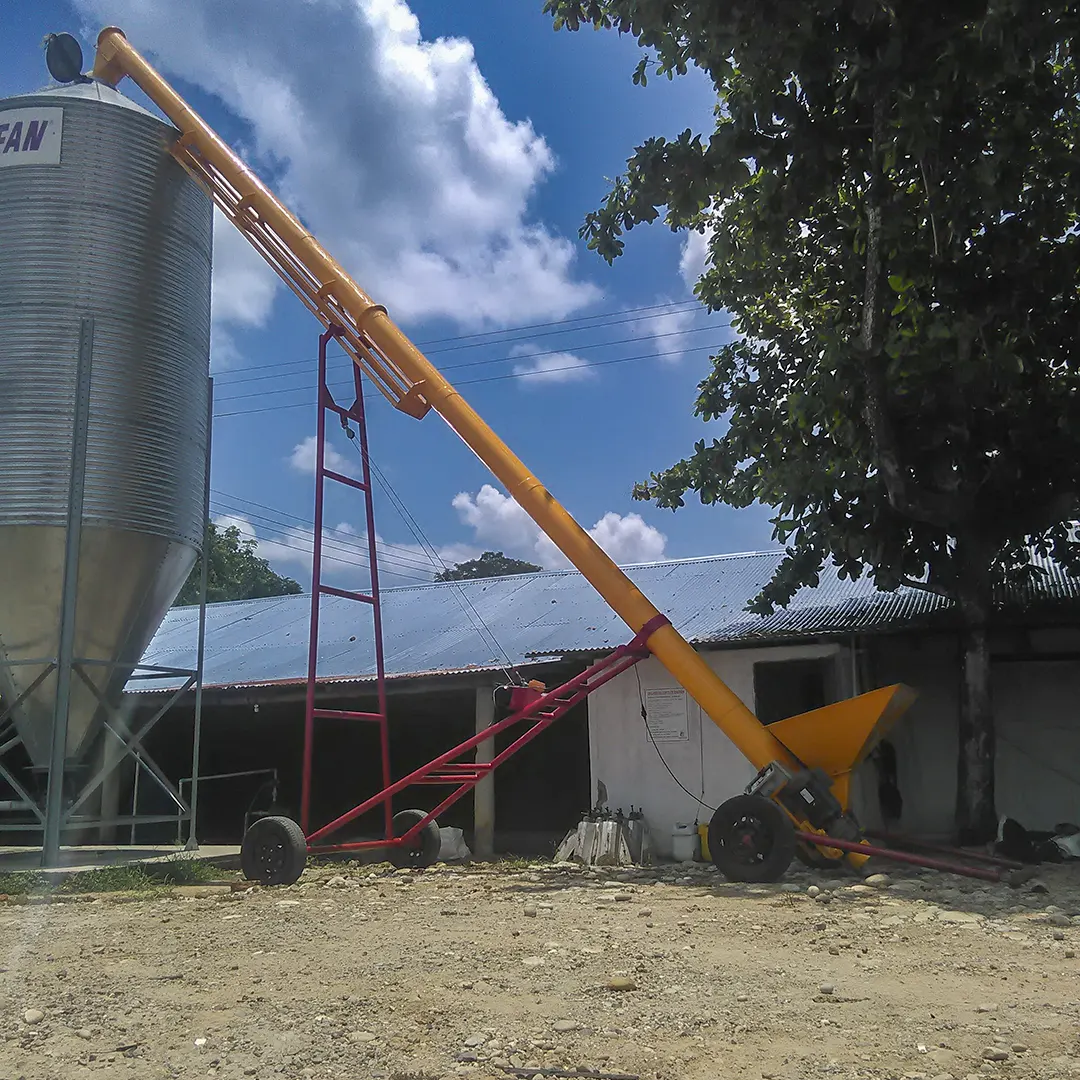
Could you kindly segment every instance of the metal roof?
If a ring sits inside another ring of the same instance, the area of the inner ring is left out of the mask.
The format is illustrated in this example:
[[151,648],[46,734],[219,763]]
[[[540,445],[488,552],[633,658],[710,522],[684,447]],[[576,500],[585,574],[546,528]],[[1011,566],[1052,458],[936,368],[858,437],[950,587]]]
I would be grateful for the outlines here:
[[[577,571],[549,571],[532,574],[385,589],[381,595],[387,675],[405,677],[499,669],[508,662],[523,664],[570,653],[603,651],[628,641],[632,634]],[[692,643],[704,645],[870,632],[909,626],[949,606],[937,596],[907,588],[891,593],[880,593],[869,579],[841,580],[833,567],[823,570],[818,587],[801,589],[788,606],[767,617],[752,616],[744,608],[772,576],[783,556],[782,551],[694,558],[625,567],[630,578]],[[297,595],[210,605],[207,609],[204,686],[219,688],[305,682],[310,596]],[[371,616],[365,605],[328,596],[321,603],[319,681],[356,681],[373,678],[375,666]],[[145,653],[143,664],[193,669],[196,658],[198,607],[172,608]],[[1047,576],[1009,598],[1025,607],[1044,601],[1080,601],[1080,581],[1047,564]],[[180,682],[156,679],[152,689],[163,690]],[[129,689],[147,690],[146,680],[136,680]]]

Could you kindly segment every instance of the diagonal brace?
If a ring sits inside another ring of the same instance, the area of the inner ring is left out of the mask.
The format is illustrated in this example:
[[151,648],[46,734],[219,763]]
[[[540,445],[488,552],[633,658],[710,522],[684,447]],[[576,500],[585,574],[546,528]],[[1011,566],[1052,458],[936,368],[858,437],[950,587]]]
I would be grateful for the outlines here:
[[[126,738],[120,734],[106,721],[105,729],[120,742],[128,756],[136,756],[172,800],[186,812],[187,806],[171,783],[154,762],[142,744],[143,739],[184,693],[194,685],[197,677],[190,675],[184,684],[176,690],[147,722],[138,731]],[[123,754],[115,760],[104,765],[84,786],[75,801],[68,809],[68,815],[74,814],[112,771],[116,769],[124,759]],[[75,665],[76,673],[117,725],[124,730],[129,730],[118,715],[118,711],[104,696],[79,665]],[[132,751],[140,752],[146,756],[144,760]]]

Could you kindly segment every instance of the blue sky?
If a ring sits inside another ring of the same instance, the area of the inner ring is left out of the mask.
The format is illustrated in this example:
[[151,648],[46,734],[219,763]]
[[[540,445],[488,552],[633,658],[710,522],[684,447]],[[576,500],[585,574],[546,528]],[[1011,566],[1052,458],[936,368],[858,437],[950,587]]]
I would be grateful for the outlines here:
[[[30,91],[48,82],[39,45],[45,32],[67,30],[82,39],[88,68],[97,28],[118,24],[276,191],[419,344],[551,490],[620,562],[770,548],[767,513],[692,505],[674,514],[631,501],[632,483],[673,462],[711,431],[692,417],[692,403],[710,354],[729,334],[722,316],[709,317],[694,304],[689,286],[699,251],[661,227],[634,230],[623,258],[610,268],[577,240],[577,229],[635,145],[649,136],[710,127],[712,96],[700,76],[632,86],[637,45],[611,33],[554,33],[539,0],[310,0],[302,5],[281,0],[184,0],[43,0],[5,13],[6,62],[0,76],[0,96]],[[315,354],[319,325],[238,237],[223,224],[215,236],[213,364],[217,399],[212,489],[214,517],[237,519],[278,569],[308,584],[313,488]],[[420,423],[396,412],[371,392],[371,453],[384,479],[446,562],[494,548],[547,565],[561,566],[560,556],[494,484],[488,472],[434,414]],[[430,564],[380,483],[376,511],[388,584],[430,578]],[[359,574],[362,505],[343,490],[328,503],[337,577]],[[357,456],[342,439],[329,444],[347,469]],[[335,383],[348,384],[347,361],[337,358]],[[145,102],[127,82],[120,89]]]

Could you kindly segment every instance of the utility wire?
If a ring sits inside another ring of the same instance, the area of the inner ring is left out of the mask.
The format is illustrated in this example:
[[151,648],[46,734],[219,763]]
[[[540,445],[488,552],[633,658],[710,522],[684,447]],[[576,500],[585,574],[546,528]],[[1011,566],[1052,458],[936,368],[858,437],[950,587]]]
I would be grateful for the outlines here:
[[[670,356],[690,355],[702,352],[710,352],[723,347],[724,342],[659,353],[655,352],[595,362],[586,366],[578,365],[567,365],[555,368],[511,373],[461,381],[455,384],[459,387],[512,379],[546,376],[558,372],[601,367]],[[283,411],[293,409],[311,407],[311,402],[298,402],[214,413],[215,419]],[[310,388],[297,388],[289,392],[310,392]],[[348,389],[340,392],[348,394]]]
[[669,766],[653,736],[648,724],[647,711],[639,672],[636,665],[634,669],[637,681],[638,693],[640,705],[640,713],[648,740],[654,748],[662,764],[676,785],[699,805],[714,813],[716,809],[705,802],[702,795],[696,795],[683,784]]
[[[271,523],[282,527],[292,527],[289,523],[279,519],[287,518],[307,527],[313,527],[313,521],[309,518],[289,513],[261,503],[228,493],[212,489],[211,495],[238,505],[224,507],[227,511],[254,518],[260,517],[245,508],[251,506],[275,516],[279,520],[271,520]],[[421,554],[405,546],[377,540],[377,548],[381,551],[388,552],[387,558],[392,557],[404,565],[412,564],[414,568],[425,571],[438,569],[419,560]],[[363,543],[366,554],[367,537],[356,533],[344,534],[341,530],[324,528],[324,532],[328,532],[339,535],[348,535],[358,544]],[[397,552],[404,553],[398,556]]]
[[[323,535],[323,550],[329,550],[327,561],[361,569],[367,568],[368,564],[365,553],[358,548],[347,547],[329,540]],[[290,550],[311,558],[312,550],[308,544],[287,539],[270,537],[261,537],[260,543],[271,544],[275,547]],[[384,570],[412,582],[419,584],[432,584],[432,578],[422,578],[414,576],[392,565],[389,569],[384,564]],[[269,528],[280,528],[280,525],[266,519],[256,519],[253,523]],[[246,515],[250,521],[254,515]],[[386,559],[380,561],[385,564]]]
[[[588,369],[664,357],[685,355],[722,348],[724,342],[705,346],[696,346],[690,349],[677,349],[664,352],[652,352],[631,356],[599,361],[586,365]],[[569,365],[561,367],[509,373],[461,381],[455,385],[463,386],[511,379],[544,376],[557,372],[581,369],[581,365]]]
[[[511,682],[522,684],[524,680],[517,671],[513,661],[470,600],[459,583],[454,582],[451,590],[472,622],[475,616],[474,628],[487,647],[493,647],[506,663],[500,668]],[[417,542],[434,563],[446,569],[445,564],[434,547],[427,539],[418,523],[369,454],[367,460],[371,471],[385,491],[392,504]],[[365,456],[357,440],[351,440],[362,460]]]
[[531,324],[520,325],[473,335],[463,335],[417,343],[421,348],[448,342],[456,342],[469,339],[493,337],[502,334],[512,334],[555,326],[567,325],[571,323],[609,319],[614,316],[648,311],[661,312],[676,308],[697,309],[702,307],[697,299],[668,302],[661,304],[647,305],[582,316]]
[[[326,533],[337,531],[324,529],[323,548],[330,551],[327,560],[363,569],[369,565],[366,549],[327,538]],[[423,570],[418,564],[399,561],[393,557],[383,555],[378,557],[382,565],[395,575],[418,584],[431,584],[433,577],[422,578],[406,571]],[[242,515],[246,520],[263,527],[278,529],[291,527],[285,523],[216,503],[212,503],[212,510],[221,515]],[[289,537],[263,537],[262,542],[310,556],[312,552],[308,545]]]
[[[641,334],[611,341],[594,342],[579,346],[571,345],[564,348],[484,359],[440,366],[440,371],[445,371],[515,362],[520,363],[542,357],[563,354],[568,352],[575,353],[600,348],[605,348],[630,343],[640,343],[643,339]],[[689,335],[730,326],[730,323],[714,323],[709,325],[648,335],[650,340],[658,340]],[[310,374],[307,368],[303,371],[288,373],[275,373],[252,376],[227,383],[228,387],[260,381],[275,380]],[[243,398],[270,396],[310,388],[305,386],[222,397],[221,401],[234,401]]]
[[[559,330],[553,333],[574,332],[584,332],[659,317],[668,314],[683,314],[705,309],[695,300],[631,308],[595,315],[508,328],[474,335],[463,335],[414,343],[419,348],[425,349],[431,355],[468,348],[480,348],[522,340],[526,337],[547,337],[549,333],[506,336],[497,341],[482,341],[476,340],[503,335],[516,335],[521,331],[551,327],[562,327],[574,323],[645,311],[654,313],[625,319],[616,319],[591,326],[577,326],[565,331]],[[296,364],[307,364],[317,362],[317,356],[312,358],[281,362],[275,365],[252,364],[230,368],[217,374],[216,378],[229,377],[233,372],[253,371]],[[441,343],[459,343],[450,348],[431,348]]]

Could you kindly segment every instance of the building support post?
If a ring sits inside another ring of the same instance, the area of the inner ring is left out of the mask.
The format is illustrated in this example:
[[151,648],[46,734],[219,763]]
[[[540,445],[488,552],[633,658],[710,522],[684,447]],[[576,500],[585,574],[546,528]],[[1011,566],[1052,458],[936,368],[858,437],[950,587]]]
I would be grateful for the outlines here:
[[[103,747],[103,767],[110,770],[102,783],[101,793],[100,816],[103,821],[110,821],[120,816],[120,790],[122,773],[118,762],[123,753],[113,740],[105,740]],[[116,827],[111,825],[101,825],[98,829],[97,842],[102,845],[112,845],[116,839]]]
[[[481,858],[491,858],[494,852],[495,805],[494,772],[490,771],[474,787],[474,854]],[[475,715],[475,733],[480,734],[492,725],[495,718],[493,688],[485,683],[476,688]],[[495,755],[495,737],[477,744],[475,752],[475,762],[480,763],[489,763]]]

